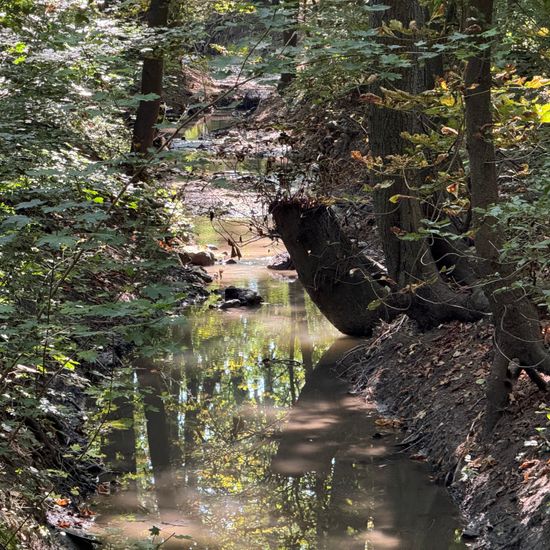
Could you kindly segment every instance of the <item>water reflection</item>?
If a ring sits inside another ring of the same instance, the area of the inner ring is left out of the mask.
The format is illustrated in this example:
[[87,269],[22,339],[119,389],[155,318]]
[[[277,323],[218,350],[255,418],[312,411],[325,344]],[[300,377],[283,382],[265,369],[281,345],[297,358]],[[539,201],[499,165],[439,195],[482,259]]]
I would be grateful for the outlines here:
[[[98,526],[113,533],[112,548],[130,548],[133,540],[145,539],[153,524],[165,535],[190,535],[194,542],[172,537],[161,548],[256,549],[398,549],[425,550],[463,547],[454,541],[455,513],[444,491],[430,484],[426,470],[394,452],[392,434],[380,440],[372,438],[376,428],[361,400],[348,394],[346,384],[332,376],[331,365],[358,342],[340,337],[318,312],[295,280],[273,278],[256,252],[254,259],[235,266],[225,266],[224,281],[255,287],[267,302],[257,310],[212,311],[205,307],[195,309],[189,323],[175,330],[172,336],[177,348],[156,358],[136,358],[130,384],[132,409],[121,407],[119,412],[133,413],[135,453],[128,452],[129,434],[122,430],[112,431],[107,441],[108,457],[133,456],[133,460],[115,462],[118,470],[126,469],[137,482],[118,494],[105,499]],[[135,501],[140,505],[129,514],[127,502]]]

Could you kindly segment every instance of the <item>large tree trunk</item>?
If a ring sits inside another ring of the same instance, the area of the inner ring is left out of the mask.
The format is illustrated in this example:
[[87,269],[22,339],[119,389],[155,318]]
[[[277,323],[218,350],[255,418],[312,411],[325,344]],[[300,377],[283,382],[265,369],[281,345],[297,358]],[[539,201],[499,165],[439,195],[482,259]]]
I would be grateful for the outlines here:
[[[374,190],[374,204],[377,215],[377,224],[384,250],[388,274],[402,287],[411,283],[416,283],[438,276],[425,240],[408,241],[398,238],[399,231],[416,233],[421,226],[422,212],[419,198],[400,199],[396,204],[389,201],[395,194],[407,197],[416,197],[416,188],[421,182],[421,177],[418,171],[404,168],[403,173],[392,178],[393,186]],[[373,157],[380,157],[385,160],[389,155],[405,155],[408,144],[402,136],[402,132],[423,133],[421,122],[422,112],[391,109],[373,103],[369,105],[368,120],[368,140],[370,152]],[[388,10],[372,13],[372,27],[380,27],[385,22],[395,20],[400,21],[406,29],[411,21],[415,21],[419,27],[423,25],[426,13],[416,0],[374,0],[372,4],[382,4],[390,6]],[[411,58],[412,66],[401,70],[401,79],[395,84],[399,89],[412,94],[418,94],[426,90],[427,79],[427,67],[416,63]],[[379,41],[388,46],[398,47],[403,45],[399,37],[380,37]],[[372,175],[373,184],[380,183],[383,178]],[[380,95],[380,87],[376,84],[372,91]],[[411,45],[407,42],[408,50]]]
[[[423,203],[418,196],[418,189],[435,170],[431,169],[406,168],[406,160],[398,173],[394,175],[392,187],[375,188],[373,195],[378,227],[385,254],[388,272],[401,288],[424,281],[433,282],[430,289],[425,288],[421,291],[431,294],[426,298],[438,301],[438,294],[442,294],[442,298],[448,298],[449,293],[439,273],[440,268],[452,269],[445,277],[461,285],[472,285],[478,279],[466,253],[468,248],[462,241],[452,241],[442,237],[412,241],[400,238],[402,232],[417,233],[422,226],[422,218],[441,218],[441,209],[437,205],[439,193]],[[414,110],[390,109],[372,102],[369,107],[368,135],[370,153],[385,160],[394,156],[407,156],[413,145],[402,137],[404,132],[412,134],[423,134],[430,125],[438,121],[428,121],[421,108]],[[419,61],[413,43],[416,37],[395,31],[392,36],[381,34],[377,41],[398,53],[404,48],[412,65],[399,70],[401,78],[395,83],[396,87],[410,94],[418,95],[433,87],[437,77],[443,75],[443,63],[440,55],[434,59]],[[374,0],[370,3],[388,5],[389,9],[372,13],[371,25],[378,28],[394,19],[401,22],[404,28],[410,28],[412,22],[421,32],[429,13],[418,0]],[[391,178],[371,174],[371,179],[373,186]],[[382,96],[379,84],[371,85],[371,92]],[[390,198],[397,195],[404,196],[396,203],[391,203]]]
[[[397,284],[398,288],[408,290],[411,295],[412,316],[421,322],[424,317],[428,321],[422,324],[430,326],[436,319],[440,322],[453,319],[468,320],[478,319],[486,308],[486,302],[481,295],[470,296],[453,291],[442,278],[427,239],[407,240],[400,237],[403,233],[419,233],[424,215],[417,190],[427,174],[415,168],[409,169],[403,168],[402,172],[391,178],[392,186],[374,189],[374,204],[377,215],[377,224],[384,250],[388,274]],[[423,115],[421,111],[390,109],[372,102],[369,108],[369,120],[368,127],[370,154],[383,159],[397,155],[406,155],[410,145],[402,136],[403,132],[424,134]],[[386,4],[390,9],[373,13],[372,25],[378,27],[391,20],[400,21],[407,29],[413,20],[419,28],[425,24],[427,10],[416,0],[375,0],[372,4]],[[412,56],[411,66],[401,70],[401,77],[397,84],[398,88],[412,94],[422,93],[433,81],[432,66],[420,63]],[[443,264],[452,263],[457,269],[458,278],[461,282],[472,283],[471,275],[465,264],[459,257],[459,245],[453,246],[444,240],[435,241]],[[390,46],[406,46],[407,50],[411,49],[411,37],[407,34],[405,42],[399,37],[381,37],[379,41]],[[387,178],[372,176],[374,185]],[[395,195],[405,196],[395,203],[390,200]],[[379,94],[379,86],[372,90]]]
[[[482,213],[498,202],[498,190],[495,149],[492,137],[491,72],[491,50],[487,48],[468,60],[465,76],[466,125],[473,207],[476,249],[480,258],[480,272],[486,279],[485,288],[490,302],[495,328],[495,359],[489,382],[488,401],[485,430],[491,431],[499,417],[506,403],[510,385],[508,365],[512,362],[524,367],[537,384],[543,386],[534,369],[550,373],[550,356],[545,352],[537,310],[523,289],[513,287],[515,277],[510,267],[500,261],[503,242],[503,233],[496,218]],[[493,0],[472,0],[470,16],[476,18],[482,31],[492,24]]]
[[272,214],[276,223],[277,230],[293,260],[301,282],[314,302],[331,323],[343,333],[354,336],[368,336],[380,320],[390,321],[401,313],[407,313],[424,329],[452,320],[475,321],[482,315],[483,305],[476,302],[476,297],[465,294],[458,295],[441,282],[437,284],[427,284],[412,291],[406,288],[400,289],[386,277],[380,265],[364,256],[343,232],[334,213],[327,206],[303,206],[296,202],[280,202],[272,205]]
[[[155,94],[158,98],[140,101],[135,122],[132,143],[132,151],[144,156],[152,146],[155,136],[155,129],[160,111],[164,65],[162,53],[154,52],[143,60],[141,87],[141,95]],[[169,0],[151,0],[147,16],[149,28],[165,27],[168,21],[169,5]]]
[[380,319],[389,321],[399,313],[382,303],[378,308],[371,310],[368,306],[372,303],[378,303],[387,298],[388,289],[373,279],[373,275],[381,270],[362,256],[342,231],[334,214],[330,209],[324,206],[305,208],[298,204],[281,202],[273,205],[272,212],[278,231],[292,259],[304,288],[321,311],[336,328],[346,334],[360,336],[369,335]]
[[[386,260],[387,284],[381,284],[375,279],[380,266],[370,265],[354,248],[344,235],[333,213],[326,207],[301,206],[298,202],[279,202],[272,208],[277,228],[296,266],[304,287],[321,310],[338,329],[349,335],[368,335],[380,319],[389,320],[406,311],[424,329],[452,320],[476,321],[487,312],[487,303],[481,293],[455,291],[443,280],[426,239],[413,240],[400,238],[403,234],[418,233],[422,223],[423,213],[417,190],[426,175],[417,169],[404,169],[392,178],[390,187],[379,187],[374,193],[374,203],[378,216],[377,220]],[[371,155],[385,159],[393,155],[406,155],[408,147],[402,132],[422,133],[421,112],[390,109],[375,103],[370,106],[368,131]],[[372,4],[386,4],[390,6],[387,10],[373,12],[373,26],[381,26],[384,21],[399,20],[407,29],[414,20],[419,28],[425,21],[426,11],[417,0],[373,0]],[[431,79],[430,70],[412,59],[412,65],[401,70],[400,88],[413,95],[425,91]],[[411,36],[406,34],[404,41],[395,36],[378,38],[384,45],[411,48]],[[443,256],[457,264],[457,247],[447,248]],[[396,203],[389,199],[395,195],[405,196]],[[462,274],[461,279],[468,283],[473,282]],[[372,90],[380,95],[379,86]],[[373,178],[376,185],[380,178]],[[376,309],[370,306],[380,304]]]

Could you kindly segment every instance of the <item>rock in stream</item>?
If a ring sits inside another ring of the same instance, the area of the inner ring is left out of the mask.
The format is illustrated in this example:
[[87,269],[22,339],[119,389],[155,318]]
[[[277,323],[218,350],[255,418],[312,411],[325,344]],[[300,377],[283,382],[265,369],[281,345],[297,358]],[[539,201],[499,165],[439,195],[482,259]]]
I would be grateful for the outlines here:
[[239,307],[252,307],[260,305],[263,301],[263,298],[255,291],[251,289],[247,289],[230,286],[223,291],[223,302],[218,307],[221,309],[229,309]]

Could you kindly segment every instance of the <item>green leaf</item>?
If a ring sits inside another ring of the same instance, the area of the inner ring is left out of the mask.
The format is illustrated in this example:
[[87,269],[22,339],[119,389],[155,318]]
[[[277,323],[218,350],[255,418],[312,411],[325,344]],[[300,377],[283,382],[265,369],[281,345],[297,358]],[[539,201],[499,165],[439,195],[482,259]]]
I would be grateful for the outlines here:
[[379,308],[383,303],[384,302],[380,299],[378,299],[371,301],[368,305],[368,309],[369,311],[373,311]]
[[20,210],[24,209],[31,208],[45,204],[45,201],[38,199],[32,199],[34,200],[19,203],[15,206],[15,210]]
[[155,100],[160,99],[159,95],[154,93],[150,93],[148,94],[137,94],[133,96],[133,99],[146,102]]
[[78,241],[76,237],[70,235],[58,233],[55,233],[51,235],[46,235],[37,240],[36,245],[38,246],[42,246],[46,245],[54,249],[71,248],[75,246]]
[[2,227],[13,227],[19,229],[24,227],[32,223],[32,219],[30,217],[23,215],[14,215],[6,218],[2,223]]
[[389,9],[390,7],[389,5],[379,4],[378,5],[374,5],[370,6],[371,5],[364,6],[365,11],[370,12],[384,11]]

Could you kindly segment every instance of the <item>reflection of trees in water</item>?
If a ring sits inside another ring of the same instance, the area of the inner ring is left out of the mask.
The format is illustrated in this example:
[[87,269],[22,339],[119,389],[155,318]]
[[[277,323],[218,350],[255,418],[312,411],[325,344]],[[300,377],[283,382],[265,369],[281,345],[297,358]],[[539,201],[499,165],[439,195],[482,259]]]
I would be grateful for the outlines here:
[[352,550],[364,549],[367,537],[376,540],[375,548],[409,548],[413,550],[438,550],[444,548],[464,548],[454,542],[454,510],[443,490],[426,483],[427,472],[402,456],[373,442],[374,425],[347,393],[346,385],[335,379],[329,370],[339,356],[357,343],[352,340],[339,340],[327,351],[307,380],[283,430],[277,451],[273,457],[271,468],[279,474],[275,478],[282,489],[283,520],[290,518],[293,524],[286,535],[285,548],[297,548],[296,540],[309,540],[309,547],[321,550],[336,548]]
[[112,391],[116,394],[111,401],[109,414],[106,419],[106,425],[113,426],[103,438],[101,449],[107,463],[114,474],[118,475],[136,472],[136,436],[134,426],[134,410],[133,383],[131,373],[124,370]]
[[137,375],[139,389],[144,407],[149,455],[153,472],[155,487],[159,508],[176,508],[175,481],[173,477],[172,459],[175,454],[175,441],[171,439],[169,422],[164,401],[162,396],[166,393],[166,385],[161,376],[160,370],[161,366],[149,358],[141,357],[134,361]]
[[[368,448],[372,434],[362,411],[349,412],[341,405],[347,388],[329,374],[329,368],[350,343],[334,345],[313,369],[314,357],[320,354],[322,346],[315,346],[308,330],[317,330],[319,321],[299,284],[278,285],[276,296],[259,289],[272,305],[253,314],[197,312],[190,323],[173,335],[183,348],[168,361],[137,360],[139,391],[144,404],[148,446],[159,510],[178,508],[179,514],[199,519],[225,549],[309,548],[321,550],[339,547],[351,549],[364,548],[369,518],[374,517],[383,534],[394,536],[397,522],[405,533],[415,532],[412,548],[430,549],[426,533],[440,541],[448,537],[449,525],[443,520],[431,531],[416,512],[421,509],[427,519],[435,516],[430,507],[441,507],[441,499],[433,492],[418,504],[418,495],[424,488],[424,473],[411,480],[411,470],[388,461],[384,469],[377,458],[355,456],[355,447]],[[295,403],[284,430],[279,432],[290,402]]]
[[313,369],[313,345],[310,333],[306,311],[305,290],[299,281],[289,283],[289,297],[291,309],[293,329],[293,333],[297,335],[301,351],[302,361],[306,375],[310,374]]
[[[134,363],[138,393],[143,405],[144,421],[137,424],[144,427],[147,447],[159,512],[177,507],[184,513],[197,515],[200,501],[202,511],[213,510],[204,521],[216,518],[225,498],[234,504],[234,497],[240,500],[243,489],[252,495],[250,501],[245,499],[245,507],[256,501],[255,491],[260,491],[259,507],[251,513],[261,530],[266,520],[267,506],[272,497],[265,490],[265,480],[269,474],[269,461],[276,445],[270,438],[275,429],[274,421],[283,414],[283,409],[289,402],[289,387],[293,387],[294,400],[305,378],[305,372],[299,361],[305,349],[305,360],[312,362],[313,345],[307,333],[308,324],[303,289],[296,283],[289,285],[277,285],[274,292],[261,291],[275,308],[276,321],[259,309],[255,315],[233,317],[201,311],[194,316],[194,322],[174,329],[174,339],[183,345],[181,351],[174,353],[170,361],[151,360],[140,356]],[[115,439],[120,448],[125,440],[123,431],[119,431]],[[132,417],[135,411],[126,407],[122,413]],[[133,428],[127,433],[134,436],[131,449],[137,445]],[[236,517],[233,509],[225,514],[225,518]],[[141,481],[144,488],[152,480],[147,477]],[[288,358],[298,360],[289,366]],[[203,495],[209,490],[213,497]]]

